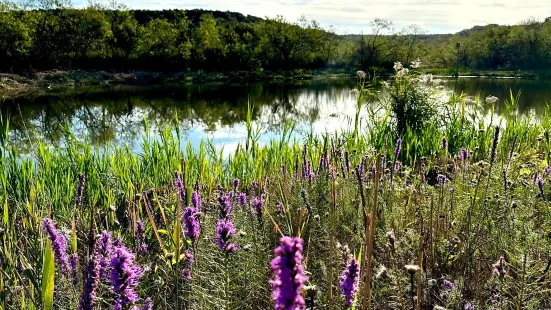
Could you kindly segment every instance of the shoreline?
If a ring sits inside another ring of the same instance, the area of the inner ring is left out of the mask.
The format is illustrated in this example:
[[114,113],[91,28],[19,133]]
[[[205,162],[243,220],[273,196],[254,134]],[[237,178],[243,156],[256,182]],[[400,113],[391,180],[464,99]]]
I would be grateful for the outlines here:
[[[172,73],[151,71],[116,71],[94,70],[54,70],[38,72],[26,75],[22,74],[0,73],[0,96],[4,99],[27,95],[37,92],[49,90],[62,90],[66,88],[76,88],[89,86],[132,85],[153,85],[221,82],[226,83],[273,82],[288,82],[306,80],[329,79],[342,79],[355,78],[357,73],[343,70],[324,69],[326,70],[300,70],[275,72],[271,71],[242,71],[220,72],[189,71]],[[460,73],[459,78],[484,78],[507,79],[551,79],[551,73],[546,72],[542,74],[526,71],[472,71],[466,70]],[[454,78],[448,70],[438,69],[422,69],[421,73],[430,73],[437,77]],[[387,76],[389,72],[380,72],[379,76]]]

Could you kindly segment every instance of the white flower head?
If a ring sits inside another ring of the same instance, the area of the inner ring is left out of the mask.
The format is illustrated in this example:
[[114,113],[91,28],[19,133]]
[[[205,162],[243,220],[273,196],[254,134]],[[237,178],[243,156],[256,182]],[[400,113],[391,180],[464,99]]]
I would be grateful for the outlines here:
[[433,78],[432,74],[425,74],[427,75],[422,75],[420,79],[420,81],[427,84],[431,84],[433,82]]
[[359,90],[355,88],[351,90],[350,93],[351,95],[355,95],[359,93]]
[[361,71],[357,71],[356,73],[357,75],[360,79],[364,79],[366,77],[366,73],[365,72],[360,70]]
[[491,104],[492,104],[496,103],[499,99],[497,97],[490,95],[485,98],[486,103]]
[[465,98],[464,101],[464,103],[468,105],[472,105],[476,104],[476,101],[474,99],[470,98]]
[[406,68],[403,68],[397,72],[398,77],[399,76],[403,76],[402,77],[407,75],[409,72],[410,71]]
[[403,69],[403,66],[401,62],[395,62],[394,65],[394,67],[393,67],[395,71],[399,71]]
[[420,59],[418,57],[416,60],[412,61],[410,67],[414,69],[416,69],[420,67],[421,63]]

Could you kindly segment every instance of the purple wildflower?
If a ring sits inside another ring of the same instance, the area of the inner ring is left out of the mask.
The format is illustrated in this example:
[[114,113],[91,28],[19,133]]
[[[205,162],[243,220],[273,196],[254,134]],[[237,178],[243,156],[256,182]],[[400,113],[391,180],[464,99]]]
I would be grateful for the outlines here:
[[281,171],[282,175],[285,175],[286,173],[286,166],[285,164],[281,164]]
[[265,201],[263,199],[256,197],[254,197],[252,201],[252,204],[257,216],[257,217],[261,218],[264,207],[264,205]]
[[542,196],[544,195],[543,189],[544,183],[543,179],[541,177],[537,177],[535,182]]
[[231,200],[229,196],[230,195],[222,195],[218,197],[218,201],[220,206],[220,218],[222,218],[231,219],[233,215],[233,209],[231,204]]
[[217,225],[216,238],[217,245],[218,245],[220,250],[227,252],[237,251],[237,246],[231,242],[232,237],[236,234],[236,230],[234,226],[232,221],[227,219],[223,219],[218,221]]
[[352,257],[349,261],[346,267],[341,274],[340,279],[340,286],[341,292],[346,301],[348,306],[353,306],[354,297],[358,289],[359,275],[360,271],[359,269],[359,265],[356,259]]
[[113,287],[113,291],[118,295],[115,303],[114,310],[120,310],[125,308],[125,306],[134,304],[139,298],[138,294],[133,289],[139,284],[139,280],[143,275],[143,270],[134,264],[135,255],[122,244],[113,250],[111,260],[111,271],[110,280]]
[[184,211],[183,215],[185,230],[185,235],[193,241],[195,241],[199,238],[200,230],[200,226],[198,209],[194,207],[187,207]]
[[274,275],[274,280],[269,281],[273,288],[272,295],[275,305],[275,310],[299,309],[303,309],[305,305],[305,301],[301,294],[304,283],[308,280],[304,273],[304,268],[302,265],[303,240],[301,238],[283,237],[280,240],[280,246],[276,248],[274,252],[276,256],[271,262],[271,268]]
[[76,206],[78,207],[82,206],[84,189],[85,185],[85,175],[81,173],[78,177],[79,179],[77,189]]
[[284,209],[283,204],[281,202],[277,204],[278,211],[279,211],[282,216],[285,212],[284,211]]
[[94,308],[94,304],[96,295],[96,291],[99,285],[101,274],[101,266],[99,261],[100,257],[100,246],[97,242],[92,257],[89,259],[87,269],[87,276],[84,282],[84,285],[79,305],[78,310],[91,310]]
[[399,155],[401,150],[402,141],[403,140],[399,138],[396,142],[396,144],[394,152],[394,156],[396,159]]
[[443,143],[441,144],[443,149],[447,149],[448,147],[448,143],[446,137],[443,137],[441,142]]
[[138,254],[141,255],[147,255],[148,253],[148,247],[146,243],[145,242],[145,227],[144,223],[140,220],[139,219],[136,223],[135,238],[138,244]]
[[186,281],[190,281],[191,279],[191,268],[194,262],[194,258],[192,254],[190,252],[186,251],[184,253],[184,265],[181,274],[182,279]]
[[96,243],[98,255],[98,263],[100,267],[100,273],[102,278],[106,279],[109,277],[110,259],[113,245],[111,232],[103,231],[102,232]]
[[394,169],[397,171],[398,169],[399,171],[402,165],[402,163],[400,161],[396,161]]
[[548,167],[544,168],[543,175],[544,178],[548,177],[551,173],[551,166],[546,166]]
[[468,151],[464,146],[461,150],[461,159],[462,161],[466,161],[468,158]]
[[504,267],[505,260],[503,256],[501,256],[497,262],[493,264],[492,265],[492,273],[497,276],[502,277],[507,273]]
[[148,298],[145,299],[143,307],[142,306],[140,310],[153,310],[153,304],[152,299],[148,297]]
[[179,200],[182,205],[185,205],[186,203],[186,194],[184,186],[181,177],[181,175],[177,170],[174,174],[174,181],[175,189],[178,195]]
[[238,201],[239,205],[244,206],[246,204],[247,198],[246,194],[242,192],[242,193],[239,194]]
[[67,247],[67,241],[65,237],[56,229],[51,219],[45,217],[42,222],[42,226],[43,230],[47,233],[51,244],[52,251],[54,252],[55,260],[58,265],[62,271],[68,273],[70,270],[69,259],[66,251]]
[[475,310],[475,306],[469,302],[465,304],[464,309],[465,310]]
[[77,287],[78,285],[79,280],[78,275],[78,266],[79,258],[78,253],[75,253],[71,255],[70,265],[71,275],[73,283],[73,286]]
[[239,187],[240,180],[238,178],[234,178],[233,183],[234,188],[237,189],[238,185]]
[[445,279],[443,281],[443,286],[442,284],[443,289],[447,290],[451,290],[455,288],[455,286],[453,282]]
[[450,182],[450,181],[447,176],[442,174],[438,174],[437,176],[437,180],[439,184],[445,184]]
[[202,206],[202,198],[198,191],[196,189],[192,194],[191,201],[192,205],[199,210]]
[[344,153],[345,163],[347,171],[348,172],[350,172],[350,164],[349,155],[348,151],[345,151]]

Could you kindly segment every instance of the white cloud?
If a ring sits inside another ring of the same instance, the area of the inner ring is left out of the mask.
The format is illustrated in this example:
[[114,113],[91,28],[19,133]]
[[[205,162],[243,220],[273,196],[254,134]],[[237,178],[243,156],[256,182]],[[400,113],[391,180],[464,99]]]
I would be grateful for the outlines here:
[[551,16],[551,5],[550,0],[532,0],[528,3],[516,0],[375,0],[368,1],[361,0],[243,0],[126,0],[126,4],[135,9],[167,9],[172,8],[185,9],[198,8],[216,10],[233,11],[261,17],[282,15],[289,20],[295,20],[304,14],[307,18],[317,20],[324,26],[332,25],[341,32],[350,33],[369,32],[369,23],[375,18],[387,18],[394,22],[396,28],[401,28],[411,24],[417,24],[430,33],[444,33],[455,32],[477,25],[482,25],[491,23],[502,24],[515,24],[530,17],[534,17],[541,20]]

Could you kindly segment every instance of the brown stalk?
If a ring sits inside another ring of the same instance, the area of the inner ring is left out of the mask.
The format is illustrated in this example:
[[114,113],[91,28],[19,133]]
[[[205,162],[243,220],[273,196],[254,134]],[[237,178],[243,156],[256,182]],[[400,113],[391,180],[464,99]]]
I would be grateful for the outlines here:
[[364,272],[365,278],[365,297],[364,302],[362,309],[372,310],[371,299],[372,290],[371,285],[371,277],[372,259],[374,244],[374,240],[376,221],[378,202],[378,193],[380,176],[381,164],[381,156],[378,156],[376,162],[376,168],[374,184],[373,191],[374,196],[372,209],[370,213],[369,233],[365,237],[367,242],[366,257],[366,264]]
[[423,259],[424,243],[423,234],[421,232],[419,249],[418,251],[419,271],[417,271],[417,295],[416,306],[416,310],[420,310],[421,300],[422,290],[422,286],[421,282],[422,278],[423,263]]
[[166,253],[166,249],[165,249],[162,241],[158,232],[158,230],[155,222],[150,210],[149,211],[149,206],[148,202],[147,195],[144,190],[142,197],[144,205],[153,229],[156,237],[162,250],[165,255]]

